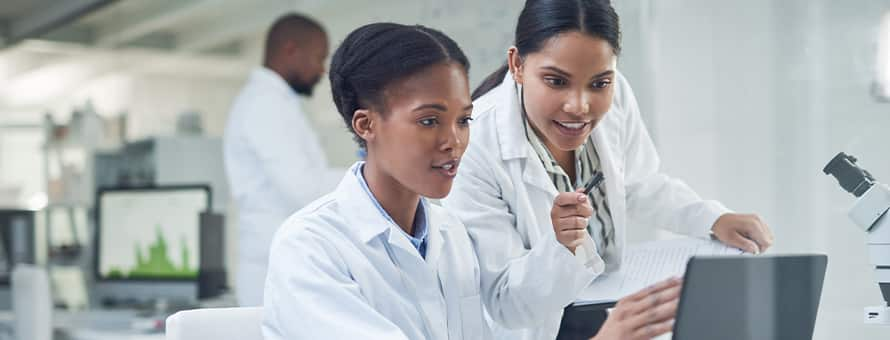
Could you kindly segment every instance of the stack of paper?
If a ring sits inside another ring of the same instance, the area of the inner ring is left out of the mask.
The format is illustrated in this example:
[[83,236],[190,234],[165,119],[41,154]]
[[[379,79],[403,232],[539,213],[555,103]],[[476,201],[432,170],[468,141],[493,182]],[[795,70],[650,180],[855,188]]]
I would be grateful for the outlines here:
[[743,254],[741,250],[723,245],[717,241],[701,239],[684,238],[675,240],[651,242],[631,247],[626,251],[619,271],[604,274],[595,279],[575,302],[575,305],[584,305],[614,302],[660,281],[673,277],[682,277],[687,263],[692,256],[699,255],[719,256],[724,255],[738,255]]

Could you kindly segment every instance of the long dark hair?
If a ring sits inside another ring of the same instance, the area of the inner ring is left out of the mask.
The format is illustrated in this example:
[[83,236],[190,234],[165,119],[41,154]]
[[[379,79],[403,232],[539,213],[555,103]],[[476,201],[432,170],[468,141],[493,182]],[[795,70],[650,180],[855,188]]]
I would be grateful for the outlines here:
[[[609,0],[527,0],[517,22],[514,43],[521,57],[539,51],[548,40],[564,32],[579,31],[594,37],[606,40],[612,47],[617,56],[620,52],[620,41],[621,35],[618,16]],[[500,85],[509,70],[506,64],[485,78],[472,94],[473,101]]]
[[373,23],[361,27],[350,33],[337,49],[332,59],[329,75],[334,103],[360,147],[365,148],[365,141],[357,136],[352,128],[352,120],[356,110],[374,108],[383,110],[384,101],[383,94],[385,88],[394,81],[411,75],[433,65],[441,63],[455,63],[463,68],[466,73],[469,69],[469,61],[455,41],[439,31],[419,25],[411,26],[392,23]]

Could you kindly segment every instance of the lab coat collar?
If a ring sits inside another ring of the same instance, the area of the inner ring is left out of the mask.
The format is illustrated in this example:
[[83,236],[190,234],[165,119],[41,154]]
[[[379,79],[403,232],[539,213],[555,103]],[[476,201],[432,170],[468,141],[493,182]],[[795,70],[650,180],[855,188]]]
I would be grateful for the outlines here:
[[500,85],[493,89],[495,112],[495,118],[498,142],[501,150],[502,160],[522,160],[522,175],[523,181],[530,185],[542,190],[553,198],[558,193],[553,183],[549,180],[549,176],[528,141],[521,115],[521,105],[519,101],[516,84],[511,73],[509,71]]
[[[396,227],[390,229],[397,229],[397,233],[409,239],[411,243],[424,258],[429,245],[429,233],[427,213],[426,211],[428,208],[421,199],[417,208],[413,223],[414,227],[414,232],[417,236],[409,234],[400,228]],[[395,223],[390,215],[384,209],[370,190],[362,172],[365,163],[360,163],[360,165],[352,169],[353,173],[359,181],[365,194],[371,199],[379,213],[384,216],[387,221],[394,227]]]
[[364,192],[359,179],[355,174],[356,169],[361,166],[361,162],[357,162],[348,170],[335,191],[335,196],[339,206],[341,206],[341,213],[347,221],[348,226],[355,234],[359,236],[362,242],[367,242],[389,229],[390,223],[379,213],[370,197]]
[[506,160],[518,158],[527,158],[529,155],[529,146],[525,135],[521,115],[521,107],[518,96],[516,84],[510,72],[508,72],[501,84],[492,90],[495,102],[495,119],[498,131],[497,135],[499,144],[501,149],[502,160]]
[[[397,231],[393,232],[392,228],[398,228],[379,213],[372,200],[365,192],[355,172],[362,162],[357,162],[346,173],[336,190],[335,197],[341,208],[341,213],[346,220],[348,226],[359,238],[365,244],[383,234],[387,242],[405,250],[420,257],[417,251],[406,237]],[[421,199],[427,220],[427,233],[428,231],[426,262],[432,264],[436,263],[440,255],[445,231],[440,226],[444,221],[437,208],[431,204],[425,199]]]
[[438,263],[448,231],[447,224],[447,219],[441,215],[443,212],[440,207],[431,204],[427,199],[422,200],[427,217],[427,221],[428,235],[425,261],[433,268],[438,267]]

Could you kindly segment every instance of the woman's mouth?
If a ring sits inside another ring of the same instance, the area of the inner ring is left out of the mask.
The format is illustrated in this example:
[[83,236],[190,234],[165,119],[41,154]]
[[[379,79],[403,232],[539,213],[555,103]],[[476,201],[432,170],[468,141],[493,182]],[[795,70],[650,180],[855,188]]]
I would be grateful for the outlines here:
[[434,165],[431,167],[441,174],[449,178],[452,178],[456,176],[459,164],[459,160],[455,159],[436,165]]
[[559,121],[553,120],[554,124],[559,132],[564,135],[571,137],[575,137],[583,135],[586,131],[586,128],[592,123],[589,121]]

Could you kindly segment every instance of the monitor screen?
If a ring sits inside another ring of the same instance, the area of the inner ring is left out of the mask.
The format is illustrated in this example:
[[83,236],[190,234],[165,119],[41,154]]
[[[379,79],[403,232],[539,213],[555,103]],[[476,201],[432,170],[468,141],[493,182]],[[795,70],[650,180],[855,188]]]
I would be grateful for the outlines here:
[[157,187],[145,189],[118,189],[100,190],[98,197],[97,226],[98,230],[97,273],[99,279],[108,280],[197,280],[199,264],[199,215],[210,208],[210,191],[205,185],[185,187]]
[[23,263],[33,264],[35,259],[34,226],[34,212],[26,210],[16,210],[0,209],[0,285],[8,283],[14,264]]

